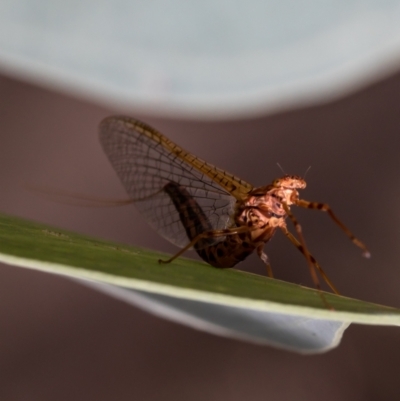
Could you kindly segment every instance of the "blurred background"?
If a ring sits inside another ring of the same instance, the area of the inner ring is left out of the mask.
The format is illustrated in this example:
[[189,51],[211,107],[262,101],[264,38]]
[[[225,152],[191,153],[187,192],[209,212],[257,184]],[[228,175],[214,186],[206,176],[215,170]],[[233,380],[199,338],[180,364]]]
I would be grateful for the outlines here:
[[[43,2],[29,3],[22,0],[0,3],[0,212],[115,241],[174,253],[176,249],[151,230],[133,206],[110,208],[84,208],[52,202],[25,189],[28,183],[105,198],[122,199],[126,194],[97,142],[97,125],[104,116],[124,113],[149,123],[190,152],[256,185],[265,185],[281,174],[277,161],[287,173],[302,175],[310,167],[303,199],[329,203],[340,218],[370,249],[373,257],[369,261],[322,212],[295,209],[310,249],[344,295],[400,308],[398,254],[399,201],[400,53],[399,2],[310,2],[266,2],[232,12],[232,4],[206,2],[188,9],[173,1],[136,4],[82,1],[67,4]],[[158,318],[64,278],[1,264],[0,269],[0,394],[1,400],[132,400],[211,400],[274,399],[377,400],[394,399],[398,393],[398,328],[351,325],[338,348],[326,354],[307,357],[210,335]],[[266,248],[277,278],[312,286],[305,260],[283,236],[277,234]],[[264,267],[257,257],[251,257],[237,268],[264,275]]]

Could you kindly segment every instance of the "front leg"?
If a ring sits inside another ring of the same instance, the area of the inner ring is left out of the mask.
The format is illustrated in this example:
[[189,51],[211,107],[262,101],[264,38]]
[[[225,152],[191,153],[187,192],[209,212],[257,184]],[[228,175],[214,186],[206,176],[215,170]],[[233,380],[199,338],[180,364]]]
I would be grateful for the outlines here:
[[293,203],[300,207],[317,210],[324,211],[328,213],[331,218],[346,234],[351,240],[354,244],[363,250],[363,256],[369,259],[371,255],[366,246],[346,227],[337,217],[333,212],[331,208],[328,204],[324,203],[312,202],[304,200],[298,199]]

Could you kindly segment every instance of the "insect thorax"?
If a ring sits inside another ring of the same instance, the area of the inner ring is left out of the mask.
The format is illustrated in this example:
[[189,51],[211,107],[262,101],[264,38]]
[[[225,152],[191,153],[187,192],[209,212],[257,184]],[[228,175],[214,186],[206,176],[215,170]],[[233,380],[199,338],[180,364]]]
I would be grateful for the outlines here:
[[288,217],[283,205],[285,203],[289,208],[298,198],[298,194],[297,190],[293,188],[282,187],[270,185],[253,189],[244,200],[238,203],[235,218],[235,223],[239,226],[248,226],[251,231],[251,238],[253,243],[261,242],[265,242],[269,241],[278,227],[286,226],[285,219]]

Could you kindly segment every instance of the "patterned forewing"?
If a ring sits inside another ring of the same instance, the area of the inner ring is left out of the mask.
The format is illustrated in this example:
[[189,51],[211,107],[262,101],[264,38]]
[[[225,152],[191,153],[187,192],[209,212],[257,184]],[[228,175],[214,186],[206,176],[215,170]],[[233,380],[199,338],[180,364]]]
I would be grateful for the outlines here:
[[[130,197],[134,200],[137,207],[154,229],[170,241],[181,247],[185,246],[189,241],[185,229],[180,220],[179,214],[169,196],[163,189],[170,181],[183,186],[196,201],[202,209],[213,229],[224,229],[231,225],[236,199],[217,182],[221,182],[225,185],[225,174],[229,177],[228,185],[236,179],[235,177],[206,163],[183,150],[165,137],[144,123],[125,117],[111,117],[103,121],[100,126],[100,140],[104,150]],[[247,184],[237,178],[240,185]],[[215,242],[223,240],[220,236]],[[212,180],[210,173],[216,177]]]

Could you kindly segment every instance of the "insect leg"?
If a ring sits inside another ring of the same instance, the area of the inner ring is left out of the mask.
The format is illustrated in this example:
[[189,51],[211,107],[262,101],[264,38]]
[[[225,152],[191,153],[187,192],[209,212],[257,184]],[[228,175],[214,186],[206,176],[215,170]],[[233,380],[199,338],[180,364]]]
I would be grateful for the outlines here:
[[177,258],[181,255],[187,250],[193,246],[199,241],[203,239],[210,238],[215,238],[223,236],[232,235],[248,232],[252,230],[249,226],[242,226],[240,227],[235,227],[227,229],[219,230],[209,230],[201,233],[196,236],[183,248],[177,253],[167,260],[161,260],[157,261],[164,264],[172,262],[173,260]]
[[273,274],[272,269],[270,264],[269,259],[267,255],[263,250],[264,246],[264,242],[263,244],[257,247],[257,253],[260,258],[264,263],[266,265],[267,273],[270,278],[273,278]]
[[285,202],[282,202],[282,206],[294,225],[297,233],[300,240],[300,244],[302,248],[302,252],[306,258],[308,263],[309,268],[315,287],[321,290],[320,284],[315,270],[315,266],[312,261],[310,253],[305,243],[305,240],[303,235],[301,226],[295,217],[290,210],[288,206]]
[[299,199],[294,203],[300,207],[318,210],[324,211],[328,213],[331,218],[346,234],[351,240],[354,244],[363,250],[363,257],[370,258],[370,253],[365,245],[357,238],[353,234],[336,216],[328,204],[315,202],[311,202],[304,200]]
[[[340,293],[326,274],[322,268],[311,254],[309,254],[311,260],[313,264],[317,269],[321,275],[324,280],[334,293],[340,295]],[[300,242],[288,231],[286,227],[280,227],[283,232],[288,239],[298,248],[301,253],[305,256],[305,253],[303,248]]]

